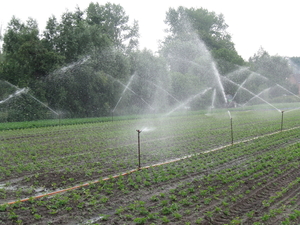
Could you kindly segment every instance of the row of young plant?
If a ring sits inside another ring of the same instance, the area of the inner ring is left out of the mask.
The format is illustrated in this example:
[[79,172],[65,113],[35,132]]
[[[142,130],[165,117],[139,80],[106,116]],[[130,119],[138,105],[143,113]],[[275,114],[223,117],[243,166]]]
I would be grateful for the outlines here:
[[[229,162],[232,162],[231,166],[227,164],[225,168],[222,168],[222,161],[217,161],[216,158],[223,159],[228,155],[230,151],[223,152],[217,156],[221,152],[213,153],[214,157],[211,164],[203,162],[210,170],[208,175],[193,179],[192,182],[184,182],[179,186],[166,192],[162,191],[161,193],[150,197],[150,201],[137,201],[126,206],[116,210],[116,214],[109,219],[107,224],[112,222],[117,223],[123,221],[133,221],[139,224],[150,222],[157,224],[169,222],[181,224],[184,221],[188,221],[192,224],[197,223],[201,224],[201,221],[214,222],[213,224],[219,224],[232,223],[239,224],[250,219],[258,223],[267,220],[263,215],[259,216],[260,210],[255,203],[248,205],[249,211],[244,212],[244,217],[235,218],[234,208],[238,202],[242,202],[246,200],[255,198],[257,189],[275,180],[282,180],[277,177],[292,170],[298,170],[299,166],[300,147],[298,143],[283,149],[277,147],[273,137],[269,144],[264,143],[256,148],[249,149],[249,146],[246,147],[247,153],[243,152],[240,156],[234,155],[238,162],[229,156]],[[299,184],[298,171],[290,183],[277,183],[277,188],[272,191],[282,197],[278,191],[287,189],[284,185],[288,187]],[[266,200],[258,199],[258,205],[263,205]],[[195,175],[190,170],[187,174]],[[252,218],[254,212],[256,212],[255,218]],[[274,198],[270,198],[274,203]],[[218,217],[222,218],[217,221]],[[241,213],[236,213],[237,216]],[[265,152],[260,151],[265,150]]]
[[94,123],[105,122],[109,122],[113,120],[115,121],[126,120],[137,119],[141,118],[141,115],[140,115],[118,116],[113,118],[111,117],[105,117],[83,118],[63,118],[63,115],[58,115],[57,114],[56,119],[40,120],[31,121],[15,122],[4,122],[0,123],[0,131],[5,130],[27,129],[31,128],[48,127],[60,126],[71,125],[85,124]]
[[[297,129],[244,143],[237,144],[218,151],[193,156],[183,160],[169,164],[142,170],[135,173],[95,184],[60,195],[49,198],[33,199],[24,203],[18,202],[12,205],[2,205],[0,209],[0,217],[5,224],[22,223],[24,217],[32,223],[53,218],[58,215],[67,215],[71,217],[73,213],[80,214],[78,220],[111,211],[102,217],[101,223],[113,224],[133,223],[137,224],[150,223],[160,224],[169,222],[183,224],[187,221],[197,223],[209,219],[214,220],[220,215],[225,215],[228,223],[252,219],[255,223],[263,220],[259,214],[259,209],[252,208],[241,218],[235,218],[231,210],[239,202],[243,202],[248,196],[255,195],[256,190],[278,178],[289,171],[299,167],[299,144],[294,144],[282,149],[289,142],[295,142],[299,137]],[[268,201],[268,197],[259,201]],[[282,186],[278,185],[278,191]]]
[[[130,135],[126,135],[127,128],[136,126],[130,121],[122,121],[117,123],[106,123],[85,125],[67,126],[60,128],[43,128],[38,131],[34,130],[7,131],[12,135],[7,137],[2,141],[7,144],[2,147],[3,156],[0,179],[4,181],[10,178],[23,177],[23,179],[16,184],[22,185],[18,188],[23,189],[25,185],[30,187],[27,191],[16,190],[16,197],[25,197],[28,192],[33,193],[34,189],[41,186],[48,189],[52,189],[68,187],[79,183],[119,173],[121,171],[132,169],[137,167],[136,153],[136,133],[134,129]],[[190,117],[172,117],[167,125],[155,132],[142,133],[145,140],[142,144],[142,165],[149,165],[175,158],[182,157],[186,155],[193,154],[222,145],[228,144],[229,140],[228,129],[228,121],[224,122],[224,117],[209,117],[204,121],[203,116],[195,115]],[[236,136],[240,135],[239,140],[251,135],[256,136],[251,133],[253,125],[250,121],[254,118],[246,114],[236,127],[249,125],[242,136],[237,132]],[[268,133],[274,129],[263,130]],[[262,134],[255,129],[255,134]],[[116,140],[116,142],[111,143],[112,140]],[[154,120],[152,123],[159,122]],[[115,157],[119,158],[116,162]],[[8,182],[7,186],[12,185]]]

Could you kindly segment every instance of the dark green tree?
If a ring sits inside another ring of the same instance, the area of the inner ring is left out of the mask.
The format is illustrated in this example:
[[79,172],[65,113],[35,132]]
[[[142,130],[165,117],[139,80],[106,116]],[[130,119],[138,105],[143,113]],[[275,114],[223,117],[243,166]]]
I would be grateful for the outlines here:
[[44,32],[44,41],[48,47],[64,57],[66,63],[70,63],[75,61],[81,56],[88,52],[87,45],[89,44],[88,33],[86,32],[87,26],[84,17],[84,12],[77,8],[74,13],[68,11],[64,13],[61,17],[60,24],[54,16],[50,17],[47,22],[46,29]]
[[287,58],[276,55],[274,56],[269,55],[267,51],[262,48],[260,48],[257,53],[254,54],[254,56],[250,57],[249,61],[251,70],[257,72],[257,73],[262,75],[270,80],[270,83],[283,85],[287,84],[287,80],[293,72],[291,67]]
[[137,47],[138,43],[138,23],[135,21],[132,27],[128,24],[129,18],[126,14],[123,8],[119,5],[108,3],[104,5],[100,5],[97,3],[91,3],[85,11],[81,11],[78,7],[73,13],[68,11],[63,14],[60,22],[53,16],[49,18],[44,35],[44,40],[47,44],[48,47],[58,53],[65,58],[65,63],[70,63],[80,59],[83,55],[87,55],[94,51],[96,52],[102,49],[106,49],[112,47],[123,51],[129,52]]
[[135,93],[130,95],[132,96],[130,105],[138,111],[136,111],[131,113],[135,113],[140,112],[146,113],[163,112],[167,110],[169,105],[173,103],[175,99],[172,99],[171,90],[171,82],[168,70],[167,69],[165,59],[162,57],[154,55],[152,51],[145,49],[144,50],[135,52],[134,55],[134,66],[133,64],[134,71],[133,80],[131,86]]
[[288,60],[292,69],[294,74],[299,74],[300,72],[300,57],[292,57],[288,58]]
[[113,107],[116,103],[121,91],[121,85],[129,76],[130,67],[128,57],[121,52],[111,48],[100,51],[94,53],[89,56],[67,66],[57,70],[45,79],[46,85],[47,99],[50,107],[64,112],[67,116],[74,117],[87,117],[104,116],[108,115]]
[[[90,27],[92,32],[95,43],[99,43],[99,37],[106,38],[112,43],[114,47],[127,52],[137,48],[138,45],[139,29],[137,21],[135,21],[131,27],[128,23],[130,18],[126,14],[122,6],[110,3],[106,3],[105,5],[100,5],[97,3],[91,3],[87,9],[87,16],[86,20]],[[102,34],[97,37],[98,34]]]
[[[180,40],[184,42],[192,39],[195,35],[203,41],[208,51],[210,51],[212,56],[217,63],[218,68],[221,74],[225,74],[236,69],[236,65],[244,65],[244,60],[238,54],[235,49],[230,35],[227,31],[228,26],[225,22],[223,14],[218,15],[214,12],[209,12],[208,10],[201,8],[200,9],[190,8],[190,9],[180,6],[177,10],[170,8],[166,15],[165,23],[170,27],[168,29],[169,35],[163,43],[165,45],[169,45],[175,40]],[[194,46],[194,48],[199,48],[199,46]]]
[[[254,93],[260,93],[265,94],[265,98],[270,98],[270,100],[274,100],[277,96],[278,97],[286,95],[290,95],[290,92],[285,90],[289,90],[297,94],[297,88],[291,83],[289,79],[293,72],[291,67],[287,58],[276,55],[274,56],[269,55],[269,53],[261,47],[253,56],[249,58],[250,70],[255,72],[255,76],[253,76],[258,78],[256,79],[252,78],[248,84],[253,90],[260,90]],[[269,91],[263,91],[267,89]]]
[[35,82],[39,80],[49,73],[55,65],[61,61],[60,57],[46,48],[41,40],[40,41],[38,26],[36,21],[29,18],[25,25],[20,20],[13,17],[9,24],[6,32],[4,36],[3,50],[4,58],[2,62],[1,69],[0,79],[6,80],[20,87],[31,87],[35,86]]

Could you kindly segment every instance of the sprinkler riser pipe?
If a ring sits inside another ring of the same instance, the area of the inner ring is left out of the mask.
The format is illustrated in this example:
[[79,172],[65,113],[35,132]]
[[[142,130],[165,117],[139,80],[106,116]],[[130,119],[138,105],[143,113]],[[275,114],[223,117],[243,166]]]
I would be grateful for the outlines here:
[[135,130],[138,132],[138,171],[141,167],[140,152],[140,133],[143,131],[139,130]]
[[283,131],[283,117],[284,111],[281,111],[282,115],[281,120],[281,131]]
[[233,140],[233,127],[232,116],[230,119],[231,133],[231,142],[232,146],[234,141]]
[[140,133],[138,133],[138,169],[142,168],[141,167],[140,156]]
[[[139,169],[134,169],[128,172],[123,173],[120,175],[116,175],[102,179],[92,182],[76,186],[70,188],[64,189],[50,193],[48,193],[33,197],[33,199],[37,199],[43,197],[49,196],[75,189],[90,185],[91,184],[99,183],[101,181],[105,181],[110,180],[113,178],[117,178],[123,176],[125,176],[138,171],[141,169],[147,169],[164,165],[182,160],[193,157],[195,155],[193,154],[194,155],[190,155],[180,158],[161,163],[155,164],[148,166],[142,167]],[[278,133],[278,131],[275,132],[254,138],[237,142],[238,143],[245,143],[249,141],[257,139],[259,137],[263,137],[273,135]],[[221,150],[230,145],[226,145],[217,148],[200,153],[196,155],[202,154],[206,154],[212,152]],[[32,198],[25,198],[27,199],[23,199],[11,202],[5,203],[6,204],[10,205],[15,203],[28,201]],[[295,128],[291,128],[291,129],[284,130],[286,131],[292,130]],[[300,128],[300,127],[296,127],[296,128]],[[0,204],[0,205],[4,205],[2,204]]]

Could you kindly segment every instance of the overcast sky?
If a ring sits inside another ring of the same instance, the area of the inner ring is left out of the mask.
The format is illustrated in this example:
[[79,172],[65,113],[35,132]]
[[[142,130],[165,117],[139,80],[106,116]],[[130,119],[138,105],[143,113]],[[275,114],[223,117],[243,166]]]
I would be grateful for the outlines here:
[[[139,21],[140,33],[140,48],[148,48],[156,52],[159,40],[163,39],[165,26],[164,21],[166,13],[170,7],[175,8],[179,6],[199,8],[205,8],[218,14],[222,13],[225,17],[225,21],[229,26],[228,31],[231,35],[237,51],[245,60],[252,56],[262,47],[271,55],[290,56],[300,56],[300,50],[299,46],[300,36],[299,21],[300,23],[299,0],[212,0],[153,0],[149,1],[141,0],[117,0],[105,1],[99,0],[98,2],[101,6],[107,2],[119,4],[124,8],[131,21],[135,20]],[[41,31],[45,28],[46,22],[51,15],[55,15],[59,19],[62,14],[67,10],[74,11],[77,5],[83,10],[87,8],[90,2],[97,2],[86,0],[53,0],[49,1],[41,0],[12,0],[6,1],[2,0],[0,11],[0,26],[2,23],[2,34],[7,24],[11,19],[13,15],[25,22],[29,16],[37,20]]]

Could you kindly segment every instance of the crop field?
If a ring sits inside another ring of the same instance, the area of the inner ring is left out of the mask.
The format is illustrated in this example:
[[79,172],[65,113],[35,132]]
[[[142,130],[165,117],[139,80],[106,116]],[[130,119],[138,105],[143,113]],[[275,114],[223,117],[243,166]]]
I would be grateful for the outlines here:
[[[282,115],[277,110],[265,110],[253,111],[221,111],[210,114],[187,114],[165,117],[154,116],[146,119],[136,119],[80,124],[6,130],[0,131],[0,225],[21,224],[181,224],[300,224],[300,122],[299,109]],[[140,155],[138,155],[138,129],[140,139]]]

